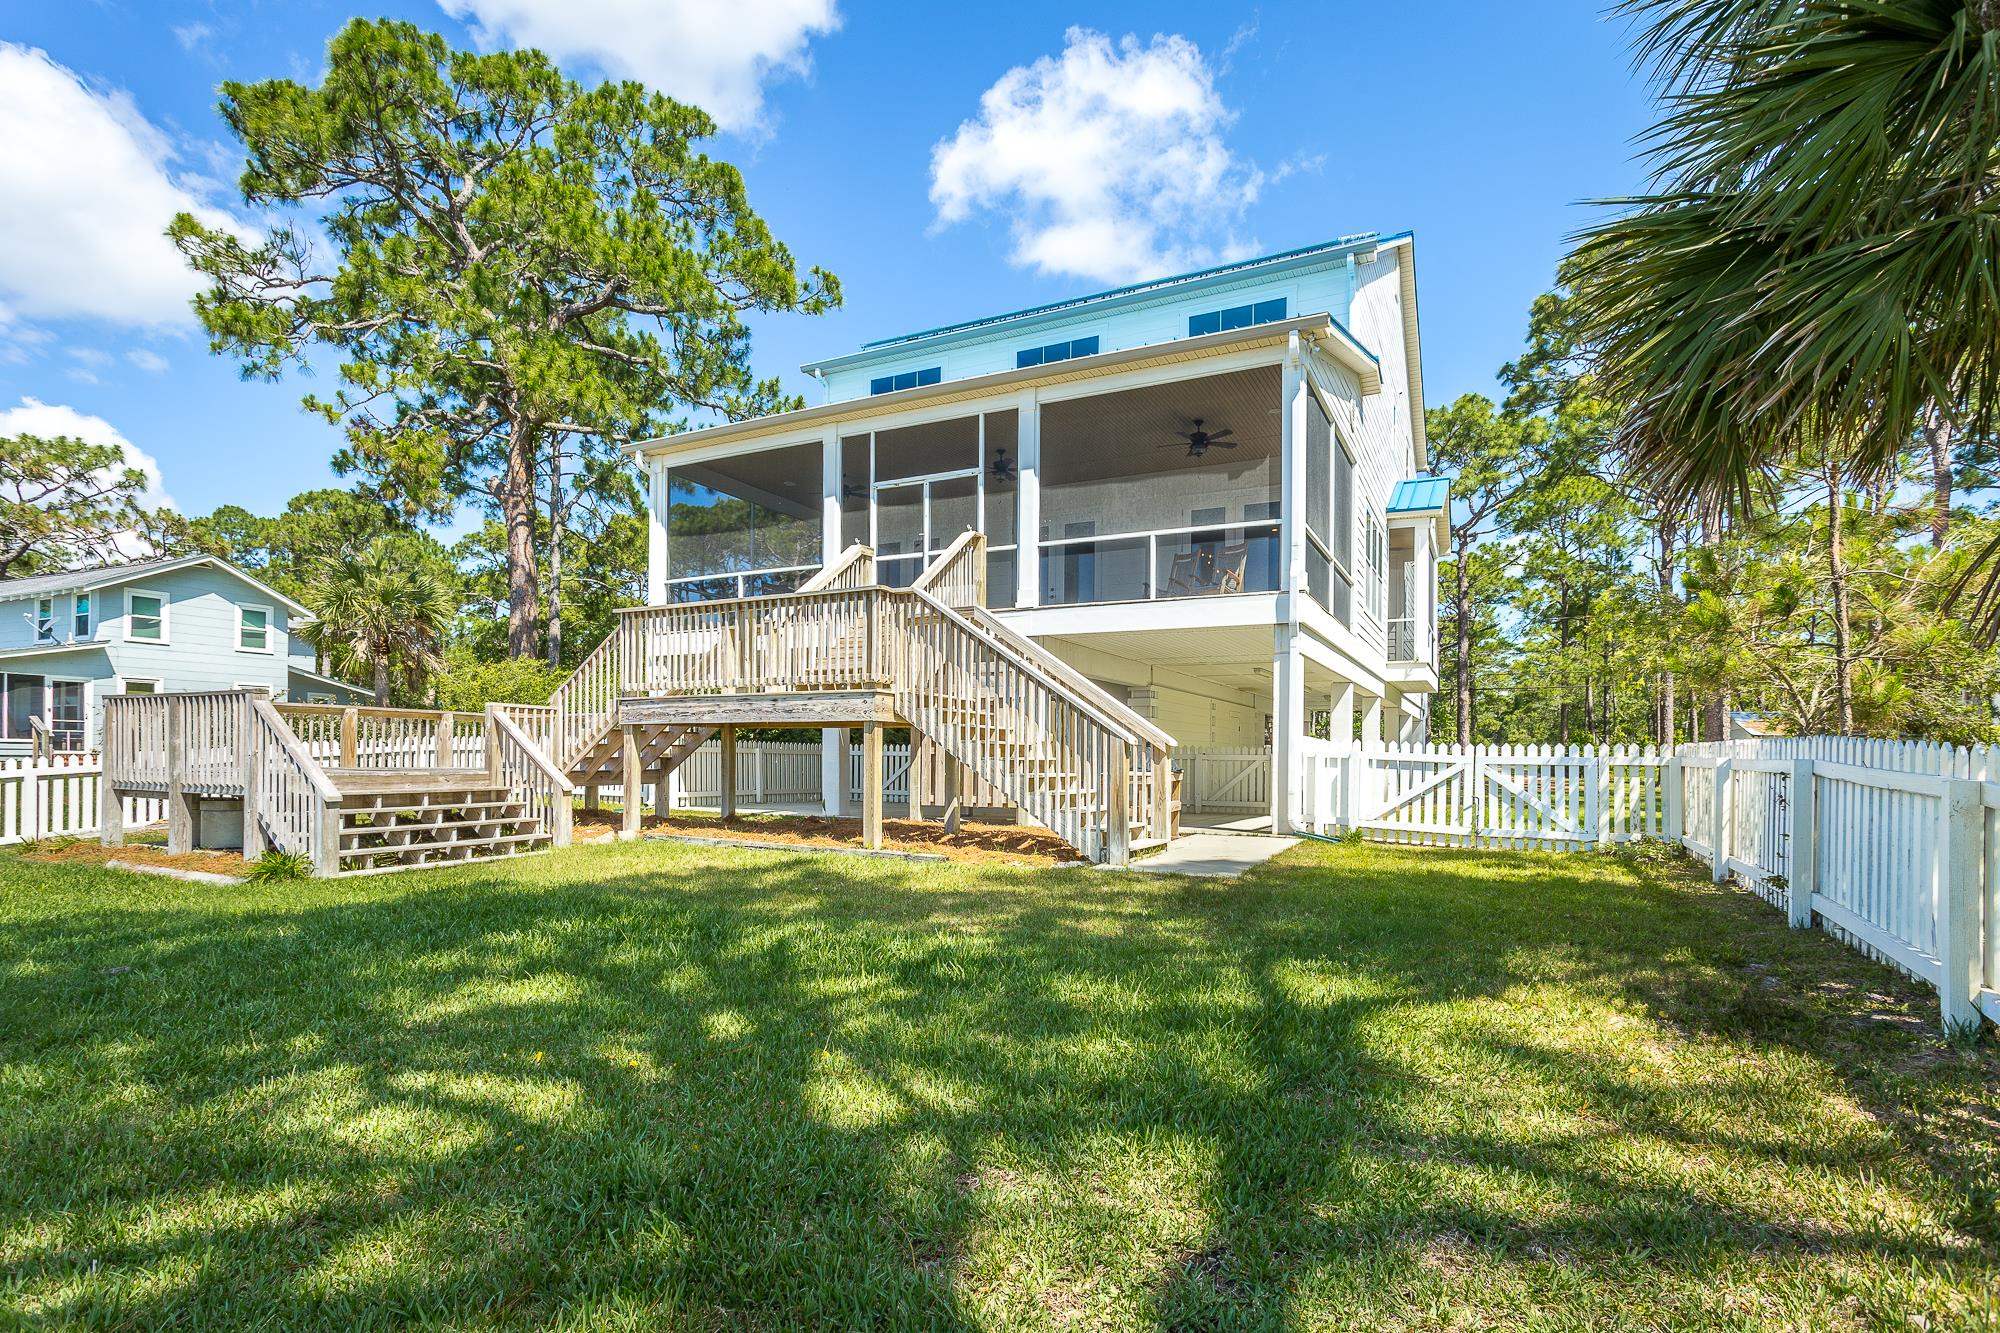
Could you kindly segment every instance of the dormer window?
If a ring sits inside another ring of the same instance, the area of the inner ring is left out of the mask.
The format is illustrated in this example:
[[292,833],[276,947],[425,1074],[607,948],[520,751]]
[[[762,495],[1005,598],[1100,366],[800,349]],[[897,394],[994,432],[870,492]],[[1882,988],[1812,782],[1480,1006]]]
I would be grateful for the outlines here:
[[925,369],[872,378],[870,390],[871,396],[918,387],[937,384],[941,381],[941,367],[931,367]]
[[1190,316],[1188,323],[1188,336],[1192,337],[1282,320],[1287,317],[1287,301],[1283,297]]
[[1017,369],[1065,361],[1097,354],[1100,348],[1099,336],[1093,335],[1088,337],[1074,339],[1022,350],[1017,353]]

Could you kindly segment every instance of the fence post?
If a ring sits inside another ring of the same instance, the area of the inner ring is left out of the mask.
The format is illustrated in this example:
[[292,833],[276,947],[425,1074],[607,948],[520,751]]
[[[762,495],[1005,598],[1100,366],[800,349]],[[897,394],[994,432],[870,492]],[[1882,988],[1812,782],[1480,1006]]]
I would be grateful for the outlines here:
[[341,767],[352,768],[357,766],[358,737],[358,710],[351,705],[342,710],[339,744],[339,763]]
[[1595,842],[1601,850],[1611,845],[1611,815],[1608,785],[1611,768],[1608,756],[1600,746],[1598,752],[1589,759],[1592,776],[1590,799],[1594,808]]
[[1816,887],[1816,793],[1812,759],[1794,759],[1791,766],[1789,801],[1787,900],[1789,924],[1796,928],[1810,928],[1813,923],[1812,900]]
[[456,715],[448,710],[440,713],[437,724],[435,766],[439,768],[448,768],[455,767],[455,741]]
[[32,752],[22,762],[19,810],[19,836],[22,841],[35,841],[41,833],[40,798],[40,786],[41,758]]
[[166,709],[166,744],[168,827],[168,851],[177,855],[194,849],[197,834],[195,809],[184,793],[186,755],[186,722],[183,698],[169,694]]
[[1717,762],[1711,807],[1712,877],[1714,882],[1721,883],[1727,876],[1728,847],[1731,840],[1728,824],[1732,803],[1730,799],[1731,759],[1723,758]]
[[1685,847],[1684,798],[1684,770],[1677,746],[1662,767],[1662,781],[1664,785],[1664,811],[1665,831],[1668,837],[1679,846]]
[[1981,1019],[1978,998],[1982,983],[1983,961],[1980,955],[1981,882],[1985,859],[1983,782],[1967,779],[1946,780],[1939,841],[1937,897],[1941,1018],[1946,1031],[1977,1026]]
[[1358,748],[1351,748],[1341,756],[1341,785],[1338,804],[1338,815],[1341,831],[1345,832],[1355,827],[1357,802],[1356,790],[1362,758]]

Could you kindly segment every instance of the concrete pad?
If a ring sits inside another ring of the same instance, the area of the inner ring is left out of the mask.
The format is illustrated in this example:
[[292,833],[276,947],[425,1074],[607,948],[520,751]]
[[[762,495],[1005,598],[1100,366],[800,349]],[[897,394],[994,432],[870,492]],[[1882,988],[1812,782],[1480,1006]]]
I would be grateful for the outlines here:
[[1185,833],[1159,852],[1133,860],[1128,868],[1134,872],[1215,877],[1235,877],[1296,845],[1298,838],[1236,833],[1197,833]]

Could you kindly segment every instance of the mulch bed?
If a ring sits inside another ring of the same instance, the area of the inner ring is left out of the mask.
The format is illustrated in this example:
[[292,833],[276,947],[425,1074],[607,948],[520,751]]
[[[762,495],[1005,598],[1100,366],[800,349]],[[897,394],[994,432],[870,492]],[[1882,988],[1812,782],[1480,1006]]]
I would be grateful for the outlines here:
[[[939,854],[961,862],[1048,866],[1078,860],[1077,852],[1046,831],[1025,826],[963,823],[956,833],[946,834],[942,823],[884,820],[884,847],[893,850]],[[725,837],[780,846],[858,848],[863,840],[860,819],[822,816],[751,814],[725,820],[713,815],[682,811],[663,817],[647,815],[642,831],[706,837]],[[615,837],[622,816],[611,810],[578,810],[573,825],[578,841]]]
[[51,863],[102,864],[112,860],[235,876],[242,876],[248,867],[245,858],[234,852],[200,851],[172,854],[156,847],[132,843],[119,847],[106,847],[94,840],[84,840],[60,846],[50,846],[21,854],[25,860]]

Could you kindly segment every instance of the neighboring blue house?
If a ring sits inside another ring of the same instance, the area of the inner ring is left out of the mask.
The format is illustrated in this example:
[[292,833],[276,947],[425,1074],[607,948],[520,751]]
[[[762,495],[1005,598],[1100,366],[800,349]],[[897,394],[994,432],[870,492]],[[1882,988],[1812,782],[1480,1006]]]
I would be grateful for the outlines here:
[[217,557],[191,556],[0,581],[0,753],[24,753],[32,740],[31,717],[43,720],[60,749],[95,749],[100,744],[103,697],[107,694],[257,687],[278,699],[300,702],[367,703],[368,691],[316,672],[313,648],[292,631],[312,619],[305,607]]

